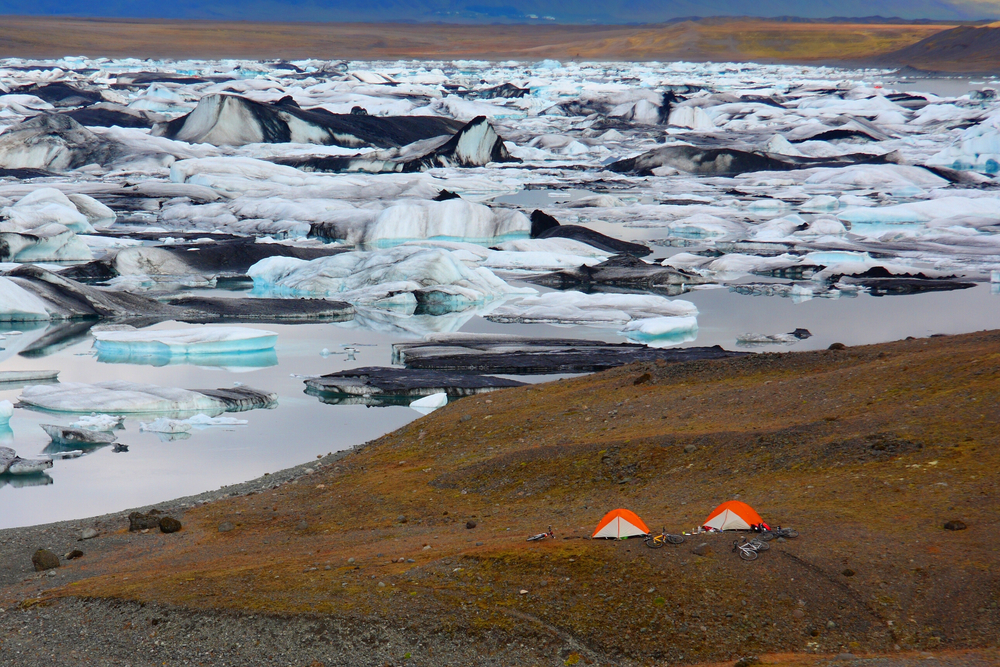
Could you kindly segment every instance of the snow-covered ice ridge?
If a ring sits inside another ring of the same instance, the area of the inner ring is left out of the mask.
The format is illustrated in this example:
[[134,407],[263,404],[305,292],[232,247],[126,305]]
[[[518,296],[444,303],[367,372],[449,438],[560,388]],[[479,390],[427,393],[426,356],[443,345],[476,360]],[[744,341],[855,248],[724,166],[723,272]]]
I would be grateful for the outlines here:
[[[503,288],[504,277],[597,264],[611,255],[574,235],[574,244],[529,239],[531,206],[520,207],[510,195],[529,189],[568,193],[540,207],[564,225],[599,225],[621,239],[652,241],[664,266],[725,286],[781,278],[770,294],[832,296],[870,288],[863,280],[898,276],[987,282],[1000,265],[1000,99],[989,91],[950,98],[894,91],[891,71],[738,63],[364,62],[306,60],[290,62],[122,60],[67,58],[50,61],[0,59],[0,262],[112,260],[123,247],[183,233],[221,232],[306,246],[334,242],[363,253],[311,260],[268,258],[249,270],[254,280],[278,294],[335,296],[367,307],[411,310],[430,295],[447,295],[448,311],[507,300],[498,314],[513,321],[532,321],[544,300],[517,302],[524,290]],[[606,314],[591,317],[637,336],[697,330],[693,315],[629,326],[617,314],[628,310],[609,295]],[[106,284],[132,289],[144,282],[133,275],[106,276]],[[168,264],[139,263],[135,271],[159,272]],[[425,245],[420,251],[392,249],[403,243]],[[122,237],[152,231],[142,241]]]

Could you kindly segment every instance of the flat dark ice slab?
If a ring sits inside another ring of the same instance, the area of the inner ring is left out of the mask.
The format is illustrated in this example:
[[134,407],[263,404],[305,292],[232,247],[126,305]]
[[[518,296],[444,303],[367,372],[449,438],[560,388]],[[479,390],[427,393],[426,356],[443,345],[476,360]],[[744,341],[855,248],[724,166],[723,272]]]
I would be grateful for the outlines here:
[[587,244],[599,249],[616,254],[626,254],[641,258],[652,253],[652,249],[643,244],[634,243],[614,238],[580,225],[562,225],[552,216],[536,209],[531,215],[530,238],[570,238]]
[[198,322],[209,321],[278,323],[290,321],[348,321],[354,318],[355,308],[350,303],[323,299],[234,298],[188,296],[169,300],[170,304],[195,312],[178,319],[187,322]]
[[946,279],[932,279],[908,277],[880,278],[861,278],[845,277],[840,282],[847,284],[863,286],[868,289],[871,296],[905,295],[929,292],[949,291],[965,289],[975,287],[975,283]]
[[672,295],[682,293],[685,286],[707,284],[713,281],[694,273],[647,263],[631,255],[617,255],[597,265],[564,269],[543,275],[525,278],[529,282],[559,289],[577,289],[583,291],[598,291],[602,288],[612,288],[616,290],[668,292]]
[[832,158],[814,158],[778,156],[762,152],[753,152],[727,148],[705,148],[688,145],[671,145],[654,149],[638,156],[617,161],[607,167],[610,171],[646,175],[651,174],[654,169],[661,167],[669,167],[692,174],[711,176],[730,176],[759,171],[782,171],[818,167],[838,167],[859,164],[885,164],[899,158],[894,152],[886,155],[854,154]]
[[376,401],[363,401],[367,404],[379,403],[383,404],[408,403],[417,398],[445,392],[452,399],[512,387],[523,386],[522,382],[497,377],[433,370],[419,370],[383,367],[362,367],[338,372],[305,380],[307,394],[328,397],[362,397]]
[[150,128],[157,122],[158,117],[134,110],[121,105],[110,103],[101,103],[65,112],[60,115],[67,116],[84,126],[97,127],[108,127],[117,126],[125,128]]
[[278,397],[276,393],[263,391],[244,386],[236,387],[212,389],[198,389],[190,390],[222,401],[225,405],[226,412],[239,412],[262,408],[270,408],[277,403]]
[[443,335],[419,342],[393,344],[393,363],[402,364],[409,368],[455,372],[488,373],[519,375],[595,372],[636,362],[662,360],[670,363],[744,356],[749,353],[724,350],[721,346],[662,349],[627,343],[616,344],[589,340],[559,339],[534,339],[510,336]]

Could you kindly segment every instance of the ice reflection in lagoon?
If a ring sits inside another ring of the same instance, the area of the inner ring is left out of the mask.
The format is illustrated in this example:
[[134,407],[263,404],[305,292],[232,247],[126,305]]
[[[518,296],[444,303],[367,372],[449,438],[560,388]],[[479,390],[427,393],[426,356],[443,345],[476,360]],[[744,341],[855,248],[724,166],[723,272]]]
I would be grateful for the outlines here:
[[[331,406],[306,393],[301,377],[372,365],[390,365],[391,344],[435,331],[512,334],[536,337],[574,337],[622,342],[614,329],[493,323],[472,312],[404,317],[378,311],[362,311],[354,321],[330,324],[266,325],[278,334],[275,365],[106,363],[94,353],[88,323],[21,326],[22,335],[6,337],[0,370],[59,369],[62,382],[94,382],[119,379],[182,388],[232,387],[236,382],[279,394],[278,406],[270,410],[253,410],[239,415],[250,422],[247,427],[223,427],[191,432],[185,440],[162,441],[158,434],[139,431],[139,418],[126,417],[124,431],[118,431],[118,442],[129,446],[127,452],[115,453],[112,446],[89,448],[82,457],[60,460],[45,475],[0,480],[0,526],[7,527],[89,516],[192,494],[246,480],[375,438],[420,417],[406,406],[371,407],[345,402]],[[761,348],[765,350],[824,349],[834,342],[857,345],[914,337],[1000,328],[1000,303],[988,284],[980,284],[969,290],[900,296],[812,299],[749,296],[725,289],[692,290],[682,297],[698,306],[698,327],[694,340],[684,340],[680,345],[717,345],[736,350],[736,336],[748,332],[772,334],[807,328],[814,336],[796,343]],[[69,424],[74,417],[18,409],[0,438],[26,459],[57,453],[39,423]],[[17,400],[21,387],[0,385],[0,399]],[[184,326],[167,322],[155,326],[162,329]]]

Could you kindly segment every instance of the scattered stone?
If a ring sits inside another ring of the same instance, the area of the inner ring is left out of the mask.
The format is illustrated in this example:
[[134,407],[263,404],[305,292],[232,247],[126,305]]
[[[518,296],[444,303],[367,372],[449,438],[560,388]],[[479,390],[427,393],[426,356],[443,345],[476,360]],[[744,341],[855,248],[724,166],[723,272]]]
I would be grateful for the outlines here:
[[234,524],[228,521],[224,521],[218,525],[218,532],[223,533],[232,531],[235,527]]
[[738,660],[734,665],[734,667],[751,667],[754,665],[762,664],[760,658],[756,656],[747,656]]
[[160,519],[159,526],[161,532],[169,534],[170,533],[174,533],[180,531],[182,527],[182,523],[177,519],[168,516]]
[[805,612],[801,609],[795,609],[792,614],[796,619],[800,619],[804,618],[805,614]]
[[129,532],[134,532],[156,528],[159,526],[160,518],[158,510],[152,510],[147,515],[136,511],[129,514]]
[[528,594],[528,590],[524,589],[521,589],[519,592],[520,595],[524,595]]
[[959,520],[951,520],[944,524],[944,530],[957,531],[964,530],[968,527],[963,521]]
[[841,574],[846,577],[851,577],[855,575],[855,571],[849,568],[847,568],[843,570]]
[[86,540],[95,538],[100,534],[96,529],[91,527],[83,530],[81,534],[80,540]]
[[646,372],[641,375],[634,380],[633,384],[637,386],[644,384],[650,381],[652,377],[650,373]]
[[472,529],[476,528],[477,524],[475,521],[469,520],[466,524],[466,529]]
[[692,551],[693,554],[699,556],[705,556],[709,555],[712,551],[711,546],[707,543],[701,543],[693,548]]
[[847,349],[847,347],[844,343],[835,342],[828,347],[828,350],[843,350]]
[[378,582],[377,587],[380,588],[385,588],[385,586],[386,586],[384,582]]
[[347,561],[349,564],[353,564],[355,562],[355,558],[354,557],[350,557]]
[[462,422],[466,422],[471,420],[471,415],[466,414],[461,416],[459,421]]
[[829,620],[826,625],[826,628],[829,630],[835,629],[837,626],[836,622],[832,620]]
[[684,447],[684,452],[689,454],[694,452],[697,450],[697,446],[693,444],[689,444]]
[[851,660],[856,659],[854,655],[848,652],[840,653],[835,656],[833,660]]
[[415,563],[415,559],[410,558],[405,561],[408,563]]
[[73,560],[82,557],[85,553],[79,550],[73,550],[64,555],[65,560]]
[[482,546],[485,544],[482,542],[477,542],[476,541],[475,546]]
[[399,515],[397,518],[397,522],[400,523],[406,523],[407,519],[405,515]]
[[303,520],[301,520],[296,526],[296,530],[301,531],[307,530],[308,529],[308,525],[307,521]]
[[59,557],[51,551],[44,549],[39,549],[32,555],[32,561],[35,571],[39,572],[60,567]]

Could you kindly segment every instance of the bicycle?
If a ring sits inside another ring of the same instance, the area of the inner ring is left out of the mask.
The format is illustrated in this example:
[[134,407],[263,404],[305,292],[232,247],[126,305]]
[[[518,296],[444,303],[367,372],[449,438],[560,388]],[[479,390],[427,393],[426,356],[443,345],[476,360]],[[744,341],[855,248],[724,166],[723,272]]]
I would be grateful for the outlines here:
[[794,539],[800,534],[795,530],[791,528],[782,528],[778,526],[773,529],[761,532],[761,540],[769,541],[781,537],[788,539]]
[[761,550],[767,550],[759,547],[764,544],[756,539],[748,541],[744,536],[741,543],[738,539],[733,541],[733,551],[738,553],[740,558],[747,561],[752,561],[757,559]]
[[664,527],[659,535],[648,534],[644,539],[644,543],[648,548],[655,549],[661,548],[668,543],[676,545],[683,543],[685,539],[683,535],[667,534]]
[[526,541],[531,542],[544,540],[545,538],[554,539],[554,534],[551,525],[550,525],[547,532],[545,532],[528,537]]

